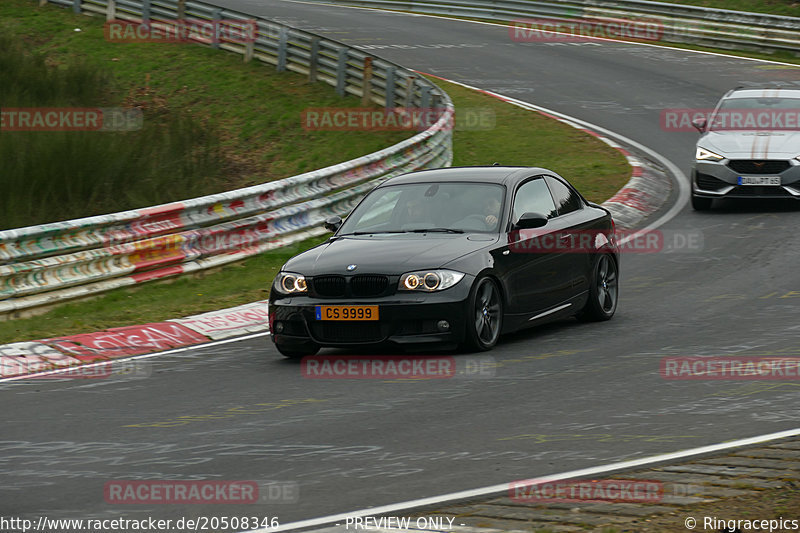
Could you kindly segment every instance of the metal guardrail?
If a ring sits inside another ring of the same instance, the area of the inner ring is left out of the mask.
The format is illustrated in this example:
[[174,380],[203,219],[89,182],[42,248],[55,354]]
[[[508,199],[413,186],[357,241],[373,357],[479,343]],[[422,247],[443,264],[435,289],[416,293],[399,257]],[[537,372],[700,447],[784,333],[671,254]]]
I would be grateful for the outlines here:
[[552,0],[545,2],[526,0],[425,0],[419,1],[397,0],[311,0],[321,3],[337,4],[404,11],[417,13],[459,16],[510,22],[518,19],[552,17],[597,21],[605,19],[616,20],[654,19],[662,30],[661,39],[668,42],[687,43],[724,49],[756,51],[770,53],[782,51],[800,55],[800,18],[639,0]]
[[343,44],[269,20],[199,2],[180,0],[49,0],[73,9],[107,16],[107,20],[150,21],[158,24],[179,19],[216,21],[233,20],[254,20],[258,31],[253,42],[197,42],[244,55],[244,61],[257,60],[275,66],[278,71],[291,70],[333,86],[340,95],[350,94],[360,96],[363,103],[371,102],[391,108],[398,106],[441,109],[441,115],[433,126],[396,145],[356,159],[292,177],[229,192],[118,213],[16,229],[0,231],[0,317],[13,318],[28,309],[156,279],[211,268],[323,233],[320,223],[332,214],[346,215],[362,195],[387,177],[423,168],[451,165],[453,104],[445,92],[408,69]]

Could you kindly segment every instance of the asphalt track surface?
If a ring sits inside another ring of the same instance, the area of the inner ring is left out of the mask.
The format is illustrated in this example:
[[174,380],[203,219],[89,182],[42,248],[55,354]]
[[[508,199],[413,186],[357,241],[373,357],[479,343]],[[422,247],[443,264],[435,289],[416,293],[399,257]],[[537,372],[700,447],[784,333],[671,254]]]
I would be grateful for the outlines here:
[[[703,233],[701,251],[623,255],[620,310],[611,322],[591,325],[567,320],[505,338],[489,356],[498,364],[495,375],[425,381],[311,380],[302,377],[299,364],[282,359],[264,336],[147,359],[150,377],[88,380],[27,380],[0,384],[3,418],[0,445],[0,515],[66,517],[277,516],[283,523],[648,456],[799,427],[800,387],[795,381],[666,381],[659,374],[660,360],[667,356],[726,355],[800,355],[800,241],[798,208],[792,204],[762,202],[742,205],[731,204],[701,215],[685,208],[661,230]],[[658,123],[661,108],[711,106],[728,89],[739,84],[775,82],[800,84],[800,70],[786,66],[657,47],[615,43],[581,44],[514,43],[505,28],[432,18],[289,2],[224,0],[226,6],[277,19],[347,42],[408,66],[560,111],[630,137],[663,155],[688,175],[696,134],[663,132]],[[109,505],[103,499],[104,482],[127,479],[273,480],[300,483],[297,502],[262,505]],[[455,356],[462,366],[468,356]]]

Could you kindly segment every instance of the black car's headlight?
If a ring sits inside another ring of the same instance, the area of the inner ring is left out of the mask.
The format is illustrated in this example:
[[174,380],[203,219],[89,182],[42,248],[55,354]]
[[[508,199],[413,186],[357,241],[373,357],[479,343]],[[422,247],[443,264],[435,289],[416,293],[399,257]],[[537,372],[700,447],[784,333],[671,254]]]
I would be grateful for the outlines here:
[[465,274],[460,272],[443,269],[438,269],[434,270],[428,270],[405,273],[400,277],[398,289],[408,291],[417,291],[430,292],[447,289],[457,284],[463,278]]
[[697,146],[695,160],[714,161],[721,161],[724,157],[709,150]]
[[288,295],[291,294],[307,294],[307,284],[304,276],[302,275],[290,272],[280,272],[276,277],[273,283],[273,286],[279,293]]

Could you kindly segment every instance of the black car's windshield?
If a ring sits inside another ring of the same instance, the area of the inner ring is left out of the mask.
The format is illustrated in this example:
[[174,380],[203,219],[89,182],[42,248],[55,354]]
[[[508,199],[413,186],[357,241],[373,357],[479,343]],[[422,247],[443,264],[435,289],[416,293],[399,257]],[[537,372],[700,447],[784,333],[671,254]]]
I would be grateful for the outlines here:
[[492,233],[498,231],[502,215],[504,187],[494,184],[467,182],[446,182],[442,183],[418,183],[387,186],[372,191],[345,221],[339,234],[427,232],[450,233],[473,232]]

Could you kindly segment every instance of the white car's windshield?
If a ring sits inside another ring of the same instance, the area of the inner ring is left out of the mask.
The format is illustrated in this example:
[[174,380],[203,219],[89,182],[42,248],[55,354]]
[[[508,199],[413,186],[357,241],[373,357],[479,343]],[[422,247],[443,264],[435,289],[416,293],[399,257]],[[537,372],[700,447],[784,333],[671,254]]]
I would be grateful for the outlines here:
[[722,101],[719,107],[711,118],[708,130],[716,131],[737,130],[749,131],[754,130],[800,130],[800,99],[796,98],[760,97],[749,97],[747,98],[729,98]]

